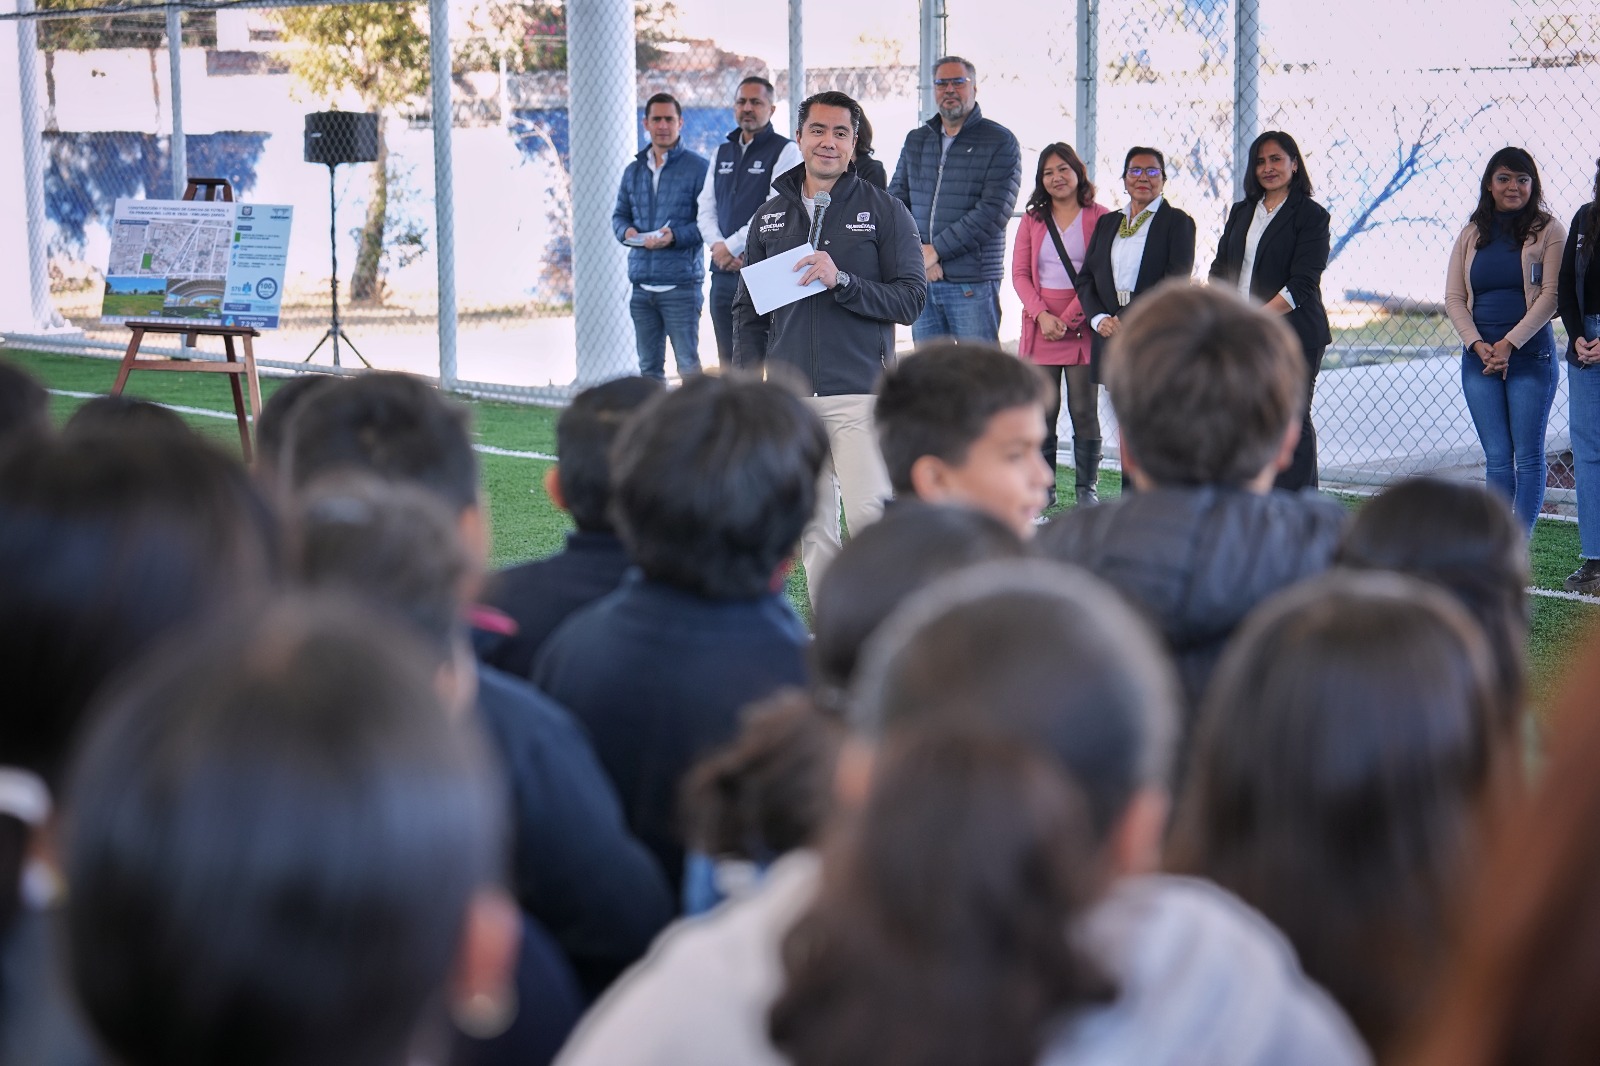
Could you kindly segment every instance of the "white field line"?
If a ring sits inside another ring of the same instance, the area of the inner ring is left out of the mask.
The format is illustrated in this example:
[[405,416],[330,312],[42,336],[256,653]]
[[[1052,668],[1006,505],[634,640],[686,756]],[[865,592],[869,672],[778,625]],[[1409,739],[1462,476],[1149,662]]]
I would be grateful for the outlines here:
[[[556,461],[556,456],[541,453],[511,450],[487,445],[473,445],[476,452],[495,456],[544,461]],[[1527,591],[1532,595],[1548,598],[1584,603],[1593,606],[1600,606],[1600,598],[1581,594],[1530,586]],[[178,413],[223,419],[232,421],[236,417],[233,413],[171,404],[159,404]],[[48,390],[53,395],[81,399],[91,399],[101,394],[60,390]],[[1545,519],[1565,516],[1541,516]]]
[[[535,452],[509,450],[487,445],[479,444],[474,446],[474,451],[495,456],[544,461],[556,461],[556,456]],[[158,405],[178,413],[234,421],[236,417],[235,413],[171,404],[159,403]],[[53,395],[86,400],[95,398],[102,394],[53,389],[48,391]]]

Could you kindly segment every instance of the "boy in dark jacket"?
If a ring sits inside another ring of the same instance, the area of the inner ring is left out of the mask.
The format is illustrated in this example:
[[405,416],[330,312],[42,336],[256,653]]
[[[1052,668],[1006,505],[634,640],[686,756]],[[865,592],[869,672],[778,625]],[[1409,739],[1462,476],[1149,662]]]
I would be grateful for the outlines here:
[[473,634],[479,657],[490,666],[525,679],[544,641],[573,613],[616,590],[631,562],[611,523],[610,450],[627,419],[663,388],[651,378],[625,377],[586,389],[561,413],[556,429],[558,464],[545,470],[544,487],[551,500],[570,515],[577,529],[568,534],[566,548],[555,555],[502,570],[490,578],[483,603],[505,614],[516,629],[502,636],[480,629]]
[[[673,912],[673,896],[645,847],[626,830],[615,793],[579,725],[568,712],[526,682],[477,663],[475,709],[508,772],[513,833],[512,886],[521,905],[552,933],[591,998],[640,956]],[[403,374],[378,373],[338,381],[308,397],[289,428],[285,472],[298,494],[322,476],[355,471],[424,490],[446,506],[467,559],[472,588],[462,590],[464,604],[474,592],[487,550],[487,519],[479,501],[477,464],[466,414],[423,381]]]
[[532,675],[536,683],[575,713],[622,798],[628,824],[654,853],[674,886],[682,883],[683,847],[677,810],[682,776],[701,756],[735,737],[742,708],[779,688],[806,684],[806,629],[779,591],[796,542],[813,507],[817,476],[827,445],[822,425],[801,400],[776,384],[734,376],[695,378],[646,406],[625,428],[614,450],[613,510],[617,528],[638,568],[616,592],[571,617],[543,646]]
[[682,108],[672,94],[656,93],[646,103],[644,126],[651,141],[624,170],[613,215],[615,238],[630,245],[628,273],[633,287],[630,310],[634,322],[640,374],[664,381],[665,344],[670,336],[680,378],[699,372],[698,337],[704,270],[703,241],[698,224],[698,199],[710,162],[681,145]]
[[1295,336],[1281,320],[1221,288],[1199,288],[1180,280],[1165,283],[1132,312],[1108,349],[1108,385],[1119,422],[1122,466],[1139,490],[1100,507],[1074,510],[1056,517],[1039,536],[1041,550],[1052,557],[1083,566],[1111,583],[1148,612],[1175,654],[1190,707],[1196,707],[1225,642],[1245,615],[1267,596],[1330,567],[1344,524],[1344,508],[1324,497],[1273,490],[1274,476],[1290,462],[1298,439],[1306,370]]

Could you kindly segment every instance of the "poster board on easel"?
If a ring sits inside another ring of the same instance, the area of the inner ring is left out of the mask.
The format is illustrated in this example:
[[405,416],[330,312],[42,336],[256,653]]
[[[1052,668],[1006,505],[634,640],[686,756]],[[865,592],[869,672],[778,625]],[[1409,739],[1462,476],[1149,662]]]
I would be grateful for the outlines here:
[[114,323],[145,322],[264,329],[278,328],[293,208],[286,205],[243,204],[230,201],[118,199],[115,205],[101,319]]

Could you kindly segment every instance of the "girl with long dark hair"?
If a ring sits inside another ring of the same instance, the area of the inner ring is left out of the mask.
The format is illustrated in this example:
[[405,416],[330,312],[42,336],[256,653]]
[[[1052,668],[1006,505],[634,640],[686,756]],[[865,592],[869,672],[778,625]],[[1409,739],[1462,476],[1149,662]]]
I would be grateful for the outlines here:
[[1545,436],[1558,379],[1550,321],[1556,310],[1557,287],[1565,230],[1546,209],[1536,163],[1525,149],[1507,146],[1492,155],[1483,171],[1477,207],[1452,248],[1447,270],[1445,307],[1463,343],[1461,387],[1486,458],[1486,481],[1513,501],[1514,512],[1529,535],[1542,506],[1546,481]]
[[1454,890],[1472,867],[1485,813],[1496,807],[1511,779],[1517,739],[1502,727],[1509,717],[1485,639],[1466,611],[1443,592],[1401,575],[1343,573],[1305,582],[1261,607],[1239,632],[1212,680],[1167,856],[1171,870],[1211,879],[1260,911],[1288,937],[1308,975],[1334,996],[1380,1059],[1439,979]]

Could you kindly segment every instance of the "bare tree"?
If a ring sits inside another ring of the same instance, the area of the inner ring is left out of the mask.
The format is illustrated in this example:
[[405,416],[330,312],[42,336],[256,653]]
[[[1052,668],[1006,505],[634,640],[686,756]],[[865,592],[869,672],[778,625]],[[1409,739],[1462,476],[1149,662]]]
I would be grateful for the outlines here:
[[1443,121],[1432,103],[1427,106],[1420,126],[1411,136],[1403,132],[1400,107],[1391,106],[1396,146],[1394,165],[1377,191],[1364,199],[1351,222],[1332,242],[1329,257],[1330,264],[1359,236],[1387,225],[1406,223],[1445,224],[1436,216],[1404,216],[1384,217],[1385,208],[1408,186],[1421,176],[1439,169],[1450,159],[1435,152],[1449,136],[1464,130],[1495,104],[1489,102],[1481,105],[1472,113],[1447,122]]

